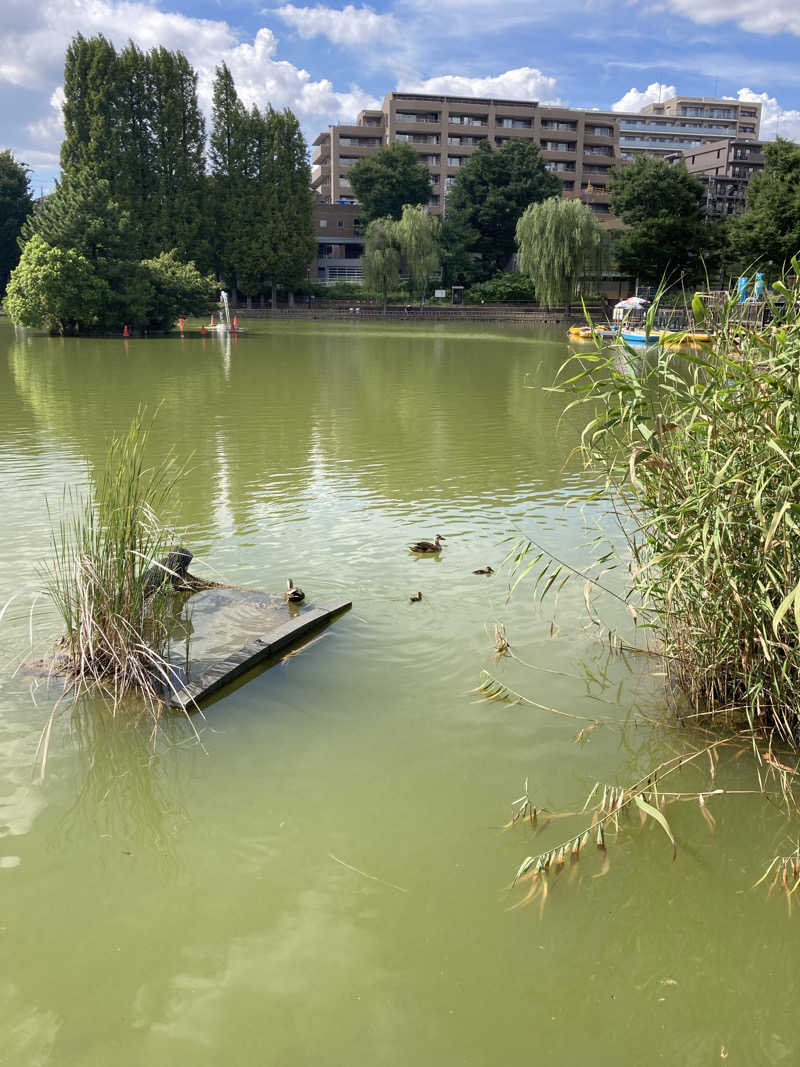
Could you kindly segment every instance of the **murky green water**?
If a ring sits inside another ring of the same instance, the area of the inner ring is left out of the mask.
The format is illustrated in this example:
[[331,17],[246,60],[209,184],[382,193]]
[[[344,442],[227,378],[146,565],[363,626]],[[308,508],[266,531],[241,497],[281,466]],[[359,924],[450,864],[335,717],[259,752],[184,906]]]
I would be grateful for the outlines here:
[[[17,677],[0,688],[0,1064],[69,1067],[286,1064],[491,1065],[514,1062],[732,1064],[798,1063],[796,929],[780,900],[749,889],[776,851],[791,847],[781,813],[753,796],[716,802],[717,832],[712,838],[695,805],[674,805],[668,814],[680,846],[676,863],[657,826],[626,832],[609,849],[610,873],[591,854],[554,884],[541,919],[538,906],[507,910],[522,894],[506,890],[520,861],[582,825],[558,822],[535,838],[529,829],[500,830],[526,778],[539,806],[578,809],[596,778],[627,784],[680,747],[683,735],[671,728],[603,725],[575,744],[582,722],[525,706],[475,702],[474,689],[484,666],[536,701],[579,716],[617,720],[666,714],[653,664],[609,656],[586,620],[580,583],[561,594],[556,635],[523,586],[507,605],[508,574],[476,578],[473,569],[502,560],[503,539],[522,529],[576,562],[598,506],[563,508],[593,487],[571,453],[579,417],[557,423],[562,401],[545,390],[566,350],[560,333],[308,323],[251,326],[238,340],[61,341],[0,331],[0,601],[36,586],[35,565],[47,552],[46,495],[57,501],[65,482],[81,485],[102,461],[107,434],[126,427],[140,404],[161,405],[153,443],[195,458],[174,515],[201,564],[192,570],[258,589],[278,590],[290,574],[315,601],[351,596],[355,607],[312,646],[209,707],[198,746],[184,720],[168,721],[153,752],[146,727],[109,722],[99,705],[57,718],[44,783],[37,780],[33,753],[54,701]],[[4,679],[33,636],[41,652],[58,629],[45,604],[26,596],[11,604],[0,631]],[[493,660],[494,625],[501,620],[519,657],[558,674]],[[746,759],[722,762],[717,783],[751,789],[752,767]],[[440,559],[414,559],[405,543],[440,532],[449,538]],[[683,788],[706,788],[707,774],[684,775]]]

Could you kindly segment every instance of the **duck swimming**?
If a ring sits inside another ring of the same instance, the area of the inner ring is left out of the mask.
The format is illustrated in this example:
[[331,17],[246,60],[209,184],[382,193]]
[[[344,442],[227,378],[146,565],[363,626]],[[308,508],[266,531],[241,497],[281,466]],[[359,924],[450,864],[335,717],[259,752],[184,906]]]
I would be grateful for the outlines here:
[[442,535],[436,534],[434,541],[421,540],[410,545],[411,551],[417,553],[437,553],[441,551],[441,542],[446,539]]
[[494,569],[488,565],[486,567],[478,569],[473,571],[473,574],[478,575],[490,575],[494,573]]
[[409,600],[412,603],[418,602],[422,600],[423,596],[421,592],[416,592],[418,593],[410,595]]
[[287,590],[284,596],[286,603],[300,603],[305,599],[305,595],[303,591],[294,585],[293,581],[290,577],[287,581]]

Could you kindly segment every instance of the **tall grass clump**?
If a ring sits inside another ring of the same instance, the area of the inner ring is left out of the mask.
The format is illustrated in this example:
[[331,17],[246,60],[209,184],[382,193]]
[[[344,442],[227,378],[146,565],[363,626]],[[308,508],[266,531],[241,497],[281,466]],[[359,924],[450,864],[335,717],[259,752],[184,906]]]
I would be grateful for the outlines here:
[[750,322],[735,299],[718,301],[713,309],[699,296],[692,302],[695,320],[712,327],[712,340],[699,346],[681,347],[685,339],[675,335],[644,354],[621,344],[572,357],[562,369],[560,387],[574,394],[571,405],[587,406],[593,414],[582,434],[580,447],[588,465],[605,473],[605,483],[597,496],[612,500],[630,550],[623,562],[632,575],[630,602],[637,600],[639,623],[649,628],[651,647],[663,655],[670,686],[686,697],[698,715],[726,715],[792,743],[797,742],[800,699],[800,284],[793,284],[779,282],[767,296],[768,322]]
[[124,696],[134,690],[142,695],[155,720],[172,676],[167,663],[169,598],[145,572],[160,574],[166,569],[158,563],[174,543],[174,533],[160,524],[157,516],[170,502],[181,472],[172,456],[152,465],[145,458],[150,430],[141,412],[125,436],[113,438],[108,446],[105,468],[85,495],[67,491],[64,502],[65,517],[53,526],[51,559],[43,568],[46,591],[60,614],[64,627],[55,665],[69,677],[72,690],[77,694],[89,688],[103,690],[116,710]]

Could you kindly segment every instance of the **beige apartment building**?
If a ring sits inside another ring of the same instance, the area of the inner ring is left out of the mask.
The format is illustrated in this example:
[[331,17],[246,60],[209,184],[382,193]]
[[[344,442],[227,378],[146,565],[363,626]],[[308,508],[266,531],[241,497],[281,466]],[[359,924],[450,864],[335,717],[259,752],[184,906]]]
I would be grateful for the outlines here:
[[618,128],[615,113],[542,106],[532,101],[468,98],[395,92],[386,95],[382,109],[361,111],[354,124],[331,126],[314,140],[313,187],[322,201],[329,203],[356,203],[346,172],[360,158],[374,153],[383,145],[396,142],[410,143],[431,172],[433,187],[430,211],[444,213],[448,193],[461,167],[484,140],[498,148],[511,139],[530,139],[539,144],[547,167],[561,179],[564,194],[583,198],[599,216],[609,217],[607,185],[610,168],[620,161]]
[[[358,215],[358,205],[347,177],[348,169],[359,159],[376,153],[383,145],[396,142],[410,143],[432,174],[431,212],[445,214],[448,193],[464,163],[484,140],[498,148],[511,139],[529,139],[538,143],[547,167],[561,179],[563,196],[579,198],[596,214],[604,228],[621,225],[610,212],[608,186],[610,168],[629,162],[641,154],[672,158],[681,153],[692,170],[691,155],[705,145],[717,145],[724,136],[739,148],[749,139],[757,145],[761,116],[761,104],[711,98],[678,97],[645,106],[639,114],[543,106],[539,102],[393,92],[386,95],[381,110],[362,110],[352,125],[331,125],[313,141],[312,182],[315,193],[315,223],[319,252],[314,271],[319,282],[360,281],[363,240]],[[720,185],[709,191],[710,203],[729,196]],[[731,180],[738,175],[729,168]]]
[[638,154],[664,156],[691,149],[727,138],[757,141],[760,133],[761,103],[712,98],[676,97],[663,102],[648,104],[637,113],[615,113],[619,126],[619,140],[622,162],[631,162]]
[[746,208],[747,187],[750,179],[764,169],[763,142],[730,137],[726,139],[684,150],[667,157],[670,162],[685,165],[688,171],[704,183],[706,191],[705,214],[708,219],[712,220],[743,212]]

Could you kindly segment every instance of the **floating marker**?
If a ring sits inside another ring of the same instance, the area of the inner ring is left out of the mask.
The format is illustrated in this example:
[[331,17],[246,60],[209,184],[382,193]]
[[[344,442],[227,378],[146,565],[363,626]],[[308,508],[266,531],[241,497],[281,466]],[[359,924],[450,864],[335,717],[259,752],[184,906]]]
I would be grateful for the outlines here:
[[123,337],[127,338],[131,337],[130,336],[129,326],[127,325],[128,324],[124,325],[123,333]]

